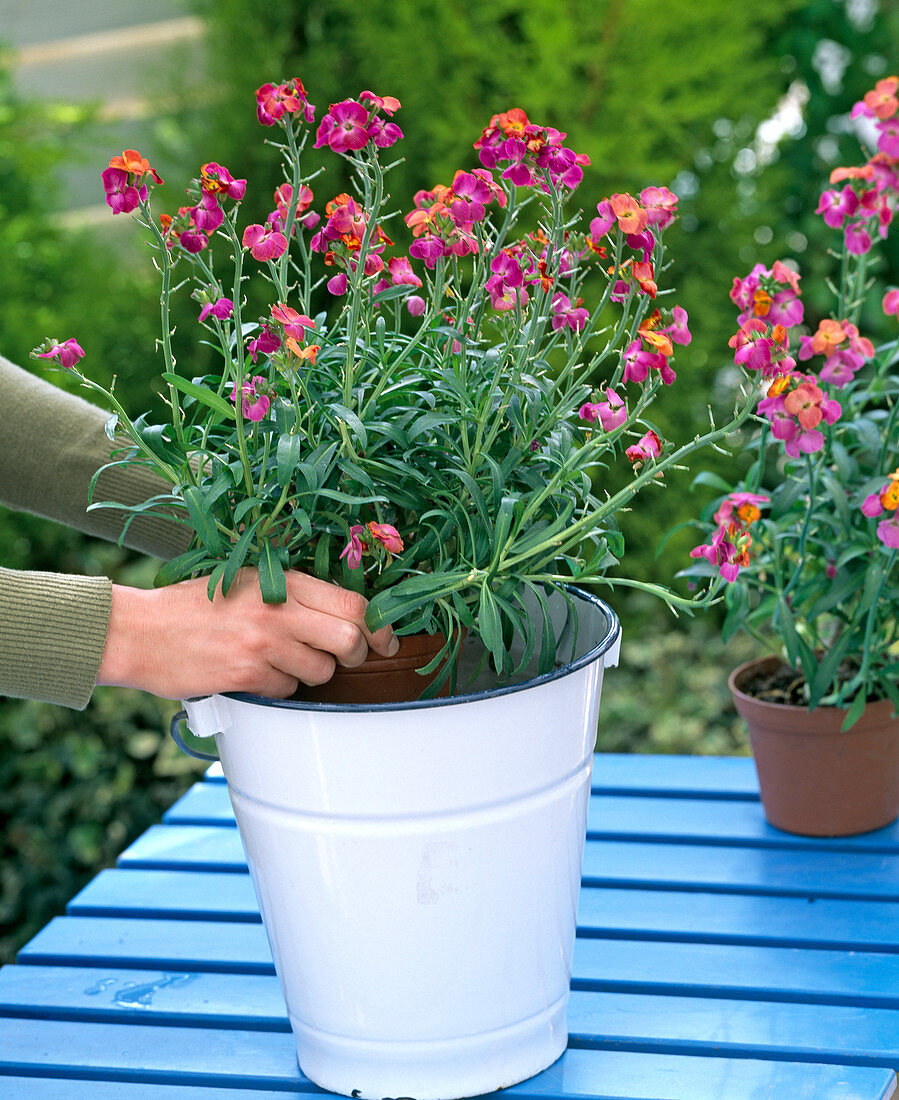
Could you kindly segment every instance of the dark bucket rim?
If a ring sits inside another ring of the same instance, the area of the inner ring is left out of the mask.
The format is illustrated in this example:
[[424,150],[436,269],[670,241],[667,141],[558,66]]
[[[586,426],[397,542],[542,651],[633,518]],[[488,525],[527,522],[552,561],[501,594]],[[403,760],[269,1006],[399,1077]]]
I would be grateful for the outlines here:
[[236,692],[221,693],[224,698],[240,702],[280,709],[318,712],[378,713],[447,707],[504,696],[543,685],[572,674],[604,656],[614,645],[621,633],[620,621],[610,606],[598,597],[575,586],[566,586],[565,591],[576,598],[593,606],[603,614],[608,624],[606,632],[599,642],[582,656],[560,667],[521,682],[444,698],[368,704],[344,703],[319,703],[286,699],[275,699],[250,693]]

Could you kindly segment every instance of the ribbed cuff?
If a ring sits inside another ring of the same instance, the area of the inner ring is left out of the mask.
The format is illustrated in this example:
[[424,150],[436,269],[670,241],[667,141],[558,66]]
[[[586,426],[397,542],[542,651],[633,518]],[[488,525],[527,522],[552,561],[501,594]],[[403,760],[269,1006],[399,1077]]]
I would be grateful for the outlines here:
[[11,697],[35,699],[80,710],[86,707],[94,687],[105,645],[111,607],[112,583],[108,578],[0,569],[0,693]]

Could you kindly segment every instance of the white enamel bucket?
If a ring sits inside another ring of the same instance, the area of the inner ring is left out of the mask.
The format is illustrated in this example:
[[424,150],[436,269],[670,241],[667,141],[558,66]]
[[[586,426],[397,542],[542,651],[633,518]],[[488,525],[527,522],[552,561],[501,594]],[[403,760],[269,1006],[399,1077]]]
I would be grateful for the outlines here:
[[[567,1045],[566,1014],[592,764],[603,668],[617,663],[621,628],[614,613],[598,599],[571,589],[578,611],[576,633],[569,620],[556,653],[572,658],[543,676],[445,699],[367,706],[285,702],[237,693],[184,702],[192,733],[215,738],[305,1076],[328,1091],[375,1100],[390,1097],[441,1100],[484,1094],[529,1078],[557,1060]],[[553,610],[565,620],[566,601],[557,593]]]

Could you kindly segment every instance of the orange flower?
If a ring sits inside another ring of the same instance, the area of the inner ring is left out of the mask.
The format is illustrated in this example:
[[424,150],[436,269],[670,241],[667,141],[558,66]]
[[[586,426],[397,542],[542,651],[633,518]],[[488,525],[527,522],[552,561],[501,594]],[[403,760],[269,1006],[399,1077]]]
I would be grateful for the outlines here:
[[757,506],[751,503],[746,503],[737,509],[737,515],[743,524],[747,526],[756,521],[761,517],[761,511]]
[[899,108],[899,101],[896,94],[899,87],[899,77],[892,76],[878,81],[874,89],[868,92],[864,97],[865,106],[880,120],[891,118]]
[[632,272],[634,277],[639,284],[644,293],[648,294],[650,297],[655,298],[658,288],[654,280],[654,275],[652,263],[647,262],[635,262],[632,266]]
[[775,397],[782,393],[790,384],[791,375],[787,374],[778,377],[773,380],[767,391],[767,397]]
[[860,179],[871,180],[876,172],[872,164],[867,164],[861,167],[838,167],[831,172],[830,179],[830,184],[835,184],[846,179]]
[[839,344],[847,338],[841,322],[830,319],[825,319],[820,322],[818,329],[812,338],[811,347],[814,354],[822,354],[828,357],[835,352]]
[[612,210],[622,231],[629,234],[635,234],[641,232],[646,227],[647,221],[646,211],[629,193],[621,194],[617,193],[612,195],[609,201]]
[[109,167],[121,170],[139,177],[150,173],[157,184],[163,184],[162,180],[146,159],[137,150],[125,149],[121,156],[113,156],[109,162]]
[[285,342],[286,346],[294,356],[301,360],[305,360],[314,366],[316,361],[317,354],[320,349],[320,345],[310,345],[303,348],[294,337],[288,337]]
[[515,108],[509,111],[501,113],[496,116],[496,123],[503,132],[508,136],[518,136],[522,134],[529,125],[529,121],[525,111],[519,108]]
[[772,298],[763,288],[759,287],[754,294],[753,303],[753,312],[756,317],[765,317],[769,313],[772,302]]

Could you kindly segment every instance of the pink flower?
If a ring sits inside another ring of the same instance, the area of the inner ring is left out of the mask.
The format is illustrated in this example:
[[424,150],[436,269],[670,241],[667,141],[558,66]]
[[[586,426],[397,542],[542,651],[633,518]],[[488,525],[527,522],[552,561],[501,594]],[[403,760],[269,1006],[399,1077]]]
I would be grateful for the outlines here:
[[304,337],[305,328],[314,329],[316,324],[310,317],[300,314],[295,310],[282,303],[271,307],[271,316],[274,321],[281,326],[286,337],[290,337],[302,341]]
[[679,198],[666,187],[651,186],[643,189],[640,193],[640,202],[646,213],[647,224],[657,226],[660,231],[666,228],[676,217]]
[[326,285],[329,292],[335,296],[341,296],[346,293],[348,286],[348,278],[346,272],[339,272],[333,276],[328,280]]
[[674,380],[674,372],[669,368],[666,356],[660,352],[645,350],[640,340],[635,340],[624,350],[624,371],[622,377],[623,383],[631,382],[642,383],[646,380],[651,369],[659,370],[662,374],[663,381],[667,384]]
[[221,320],[226,319],[233,315],[234,309],[233,301],[228,298],[222,297],[213,302],[207,302],[202,307],[198,319],[202,324],[210,315]]
[[876,530],[877,537],[883,542],[885,546],[891,549],[895,549],[899,548],[899,512],[894,512],[892,515],[878,524]]
[[899,289],[895,288],[887,291],[883,298],[882,307],[885,314],[890,314],[895,315],[899,320]]
[[258,354],[268,355],[280,349],[282,345],[281,337],[271,329],[263,325],[259,336],[249,342],[247,346],[247,349],[251,356],[253,362],[256,363]]
[[648,430],[637,443],[626,449],[625,454],[632,463],[657,458],[661,453],[661,440],[653,430]]
[[593,219],[590,223],[590,232],[591,238],[595,241],[607,234],[610,229],[616,224],[616,217],[609,200],[607,198],[600,201],[597,206],[598,217]]
[[[261,376],[253,376],[252,379],[244,379],[241,388],[241,405],[242,413],[245,418],[255,422],[261,421],[265,416],[271,404],[271,398],[259,389],[259,385],[265,385],[266,380]],[[231,399],[236,405],[238,389],[236,383],[231,394]]]
[[609,432],[621,426],[627,419],[628,413],[625,403],[617,393],[609,388],[605,388],[606,401],[595,403],[587,403],[579,409],[579,418],[594,422],[598,419],[604,431]]
[[361,565],[362,555],[369,548],[361,537],[365,530],[362,525],[357,524],[350,527],[350,536],[349,541],[339,556],[339,561],[345,558],[349,569],[356,569]]
[[553,315],[552,320],[552,329],[557,330],[567,325],[572,331],[577,332],[584,328],[589,318],[589,313],[587,309],[580,305],[580,298],[574,307],[567,296],[563,292],[559,292],[554,295],[552,302]]
[[703,557],[717,567],[722,578],[729,582],[736,581],[740,568],[749,564],[749,549],[752,540],[748,532],[742,531],[733,523],[728,526],[720,525],[716,530],[710,543],[698,546],[690,551],[690,557]]
[[249,248],[254,258],[259,261],[268,261],[277,259],[286,251],[288,242],[284,234],[270,226],[263,227],[257,224],[250,224],[244,231],[242,243],[245,248]]
[[319,148],[327,145],[334,151],[340,153],[359,151],[369,142],[369,111],[355,100],[346,100],[332,105],[320,123],[314,147]]
[[372,537],[382,544],[388,553],[395,554],[402,552],[404,548],[403,540],[395,527],[391,525],[370,522],[366,525]]
[[148,191],[146,186],[141,186],[139,190],[133,183],[129,182],[131,176],[123,170],[115,168],[107,168],[100,174],[106,196],[106,202],[115,214],[133,212],[147,197]]
[[759,506],[770,501],[770,496],[745,492],[735,492],[730,494],[724,499],[715,513],[713,519],[722,528],[734,521],[734,514],[743,526],[747,526],[760,517]]
[[749,370],[759,371],[762,375],[767,377],[774,373],[774,365],[772,357],[773,340],[768,334],[768,326],[760,319],[752,318],[743,323],[738,331],[728,342],[729,346],[735,349],[734,360],[735,364],[742,366]]
[[406,308],[410,315],[416,317],[423,315],[426,309],[426,304],[425,299],[417,295],[410,295],[406,300]]
[[221,196],[225,196],[237,202],[241,201],[245,196],[247,181],[246,179],[235,180],[231,174],[226,168],[215,162],[209,162],[201,166],[201,186],[204,191]]
[[404,257],[395,257],[388,260],[387,267],[391,285],[408,285],[416,287],[422,287],[422,281],[413,271],[410,261]]
[[692,339],[692,335],[688,327],[688,312],[682,307],[676,304],[672,311],[672,324],[660,330],[663,334],[668,335],[672,342],[682,346],[689,345]]
[[272,126],[281,120],[286,113],[300,113],[308,124],[313,121],[315,108],[308,102],[303,84],[297,77],[279,85],[267,83],[256,90],[257,116],[261,125]]
[[199,204],[190,210],[191,222],[195,229],[209,236],[223,224],[224,216],[214,194],[204,190]]
[[869,518],[873,518],[882,514],[884,510],[879,493],[876,493],[866,496],[860,507],[863,514]]
[[420,237],[413,241],[409,248],[409,254],[415,258],[420,259],[428,269],[434,269],[438,260],[449,254],[449,250],[444,242],[439,237],[432,235]]
[[71,369],[84,357],[85,352],[73,337],[60,343],[54,339],[50,341],[49,350],[32,352],[32,356],[36,358],[53,359],[57,360],[58,365],[66,369]]

